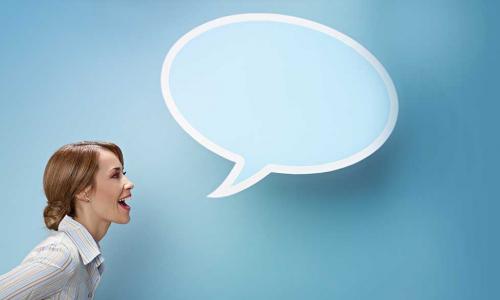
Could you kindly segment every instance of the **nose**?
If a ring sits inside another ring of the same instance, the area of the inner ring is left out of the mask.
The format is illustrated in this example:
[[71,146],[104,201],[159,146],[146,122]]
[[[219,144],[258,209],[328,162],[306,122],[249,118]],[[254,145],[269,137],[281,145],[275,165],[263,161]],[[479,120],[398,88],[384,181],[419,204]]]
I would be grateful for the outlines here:
[[125,186],[124,187],[125,189],[129,189],[130,190],[134,188],[134,186],[133,182],[131,182],[128,178],[124,176],[126,180]]

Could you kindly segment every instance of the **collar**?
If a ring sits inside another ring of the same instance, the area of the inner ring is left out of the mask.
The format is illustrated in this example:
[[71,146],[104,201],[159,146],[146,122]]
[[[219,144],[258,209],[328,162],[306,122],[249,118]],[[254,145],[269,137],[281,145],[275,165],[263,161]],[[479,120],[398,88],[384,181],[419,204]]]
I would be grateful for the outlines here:
[[96,259],[97,268],[101,265],[104,260],[101,254],[99,245],[93,238],[86,228],[83,225],[66,214],[59,224],[58,230],[66,233],[70,238],[76,246],[85,265],[89,264],[92,260]]

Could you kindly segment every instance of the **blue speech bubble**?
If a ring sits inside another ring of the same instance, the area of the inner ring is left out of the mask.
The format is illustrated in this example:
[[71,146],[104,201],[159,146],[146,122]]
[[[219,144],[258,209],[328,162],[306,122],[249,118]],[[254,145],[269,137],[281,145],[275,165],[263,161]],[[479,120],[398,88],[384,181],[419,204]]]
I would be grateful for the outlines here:
[[161,77],[162,92],[169,111],[181,127],[204,147],[235,163],[229,175],[209,197],[223,197],[237,193],[255,184],[270,173],[303,174],[328,172],[354,164],[375,152],[389,137],[397,121],[398,103],[395,87],[383,66],[369,51],[349,37],[329,27],[306,19],[276,14],[241,14],[219,18],[197,27],[183,36],[172,46],[164,61]]

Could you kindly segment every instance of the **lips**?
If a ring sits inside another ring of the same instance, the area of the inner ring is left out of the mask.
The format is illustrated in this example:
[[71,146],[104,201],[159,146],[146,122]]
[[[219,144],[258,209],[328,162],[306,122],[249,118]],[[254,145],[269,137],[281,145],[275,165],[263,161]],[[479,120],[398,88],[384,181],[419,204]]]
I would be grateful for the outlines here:
[[131,198],[131,195],[127,195],[126,197],[122,198],[118,201],[118,203],[120,206],[121,207],[128,211],[129,211],[131,207],[126,203],[126,199],[127,200]]

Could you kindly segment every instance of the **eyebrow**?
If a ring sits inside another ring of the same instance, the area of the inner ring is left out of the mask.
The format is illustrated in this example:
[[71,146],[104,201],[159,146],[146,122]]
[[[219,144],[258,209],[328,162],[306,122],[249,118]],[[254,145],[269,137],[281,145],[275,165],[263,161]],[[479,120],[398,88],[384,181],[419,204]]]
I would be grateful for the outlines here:
[[114,170],[119,171],[123,168],[119,167],[115,167],[110,170],[112,171],[116,171]]

